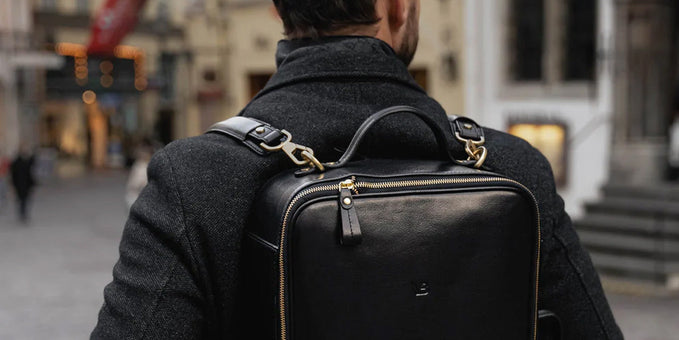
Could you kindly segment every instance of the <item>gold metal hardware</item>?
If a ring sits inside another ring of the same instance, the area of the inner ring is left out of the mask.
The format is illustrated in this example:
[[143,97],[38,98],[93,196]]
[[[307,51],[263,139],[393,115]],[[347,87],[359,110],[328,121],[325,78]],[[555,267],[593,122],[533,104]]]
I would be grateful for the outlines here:
[[265,132],[266,131],[264,127],[259,127],[255,129],[255,131],[257,134],[261,134]]
[[360,194],[359,193],[355,185],[355,176],[352,176],[352,178],[346,180],[341,182],[339,185],[339,191],[341,191],[343,189],[348,189],[352,191],[356,194]]
[[341,192],[341,189],[346,189],[353,190],[355,186],[354,184],[354,180],[352,179],[348,179],[344,181],[342,181],[339,185],[339,189]]
[[[323,165],[314,155],[313,149],[298,144],[292,143],[292,137],[291,133],[285,130],[280,131],[288,138],[276,146],[270,146],[264,143],[260,143],[260,147],[269,152],[283,151],[296,165],[305,166],[305,165],[315,167],[322,172],[326,169]],[[296,154],[298,151],[301,158],[300,160]]]
[[485,143],[485,138],[482,136],[480,140],[476,141],[475,140],[462,138],[459,132],[455,132],[455,137],[461,142],[465,144],[465,151],[468,156],[467,160],[471,161],[475,161],[474,168],[480,168],[484,163],[487,157],[488,152],[484,145]]
[[343,203],[346,205],[350,205],[352,202],[351,198],[347,197],[343,199]]
[[536,253],[536,258],[535,287],[534,294],[535,298],[534,313],[533,340],[537,339],[538,304],[541,255],[541,226],[539,206],[535,197],[531,191],[523,184],[515,180],[499,177],[453,178],[394,181],[374,182],[357,182],[354,177],[337,184],[314,187],[304,190],[293,197],[285,212],[281,228],[281,235],[279,241],[278,263],[279,275],[279,294],[278,298],[279,306],[280,340],[287,340],[286,308],[287,302],[285,294],[286,288],[285,259],[284,252],[286,240],[286,233],[290,215],[294,206],[299,200],[308,195],[324,191],[341,190],[343,187],[355,191],[358,195],[358,188],[377,189],[384,189],[404,187],[425,186],[451,184],[463,184],[497,182],[504,182],[516,184],[525,190],[531,197],[535,206],[536,216]]
[[307,150],[302,151],[301,154],[304,159],[307,160],[309,164],[317,168],[317,169],[322,172],[326,170],[323,164],[314,156],[313,151],[312,149],[308,148],[307,149]]

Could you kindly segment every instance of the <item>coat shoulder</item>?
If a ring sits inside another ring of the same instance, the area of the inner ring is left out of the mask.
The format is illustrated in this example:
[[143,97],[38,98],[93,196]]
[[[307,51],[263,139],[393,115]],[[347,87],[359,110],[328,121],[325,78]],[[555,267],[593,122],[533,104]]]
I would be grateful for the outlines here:
[[547,176],[549,180],[553,180],[552,172],[550,164],[546,157],[538,150],[525,140],[507,133],[491,129],[484,128],[486,136],[486,146],[489,151],[489,158],[491,165],[499,170],[513,172],[519,172],[528,175]]
[[546,220],[557,219],[562,213],[564,208],[563,203],[558,195],[553,173],[549,160],[538,150],[522,139],[503,132],[490,129],[485,129],[487,140],[486,145],[489,153],[487,163],[494,171],[517,181],[529,188],[539,203],[542,217]]
[[166,155],[177,175],[184,173],[204,173],[220,169],[231,168],[235,165],[245,165],[255,162],[258,156],[246,147],[240,144],[229,137],[211,133],[174,141],[161,150]]

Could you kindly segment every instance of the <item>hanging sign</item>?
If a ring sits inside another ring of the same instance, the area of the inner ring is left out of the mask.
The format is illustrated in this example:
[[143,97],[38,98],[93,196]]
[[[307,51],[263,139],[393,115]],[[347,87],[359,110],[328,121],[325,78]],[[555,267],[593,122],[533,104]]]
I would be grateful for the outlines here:
[[88,55],[111,56],[114,54],[114,49],[124,38],[128,33],[132,31],[138,20],[138,16],[147,0],[106,0],[106,1],[93,20],[91,38],[87,48]]

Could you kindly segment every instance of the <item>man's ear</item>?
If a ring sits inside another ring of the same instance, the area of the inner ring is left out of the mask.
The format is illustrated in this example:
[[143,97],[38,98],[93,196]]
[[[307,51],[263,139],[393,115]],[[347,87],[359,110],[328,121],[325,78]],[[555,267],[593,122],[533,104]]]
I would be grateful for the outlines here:
[[408,13],[407,12],[408,6],[406,6],[406,0],[387,0],[388,10],[389,24],[392,31],[396,31],[407,22]]

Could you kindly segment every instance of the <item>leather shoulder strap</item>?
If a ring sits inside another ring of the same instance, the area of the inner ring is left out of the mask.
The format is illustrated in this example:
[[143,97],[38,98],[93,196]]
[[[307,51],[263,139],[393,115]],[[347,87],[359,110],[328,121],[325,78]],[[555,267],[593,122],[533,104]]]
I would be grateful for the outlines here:
[[275,145],[279,144],[287,139],[281,130],[277,129],[266,123],[256,119],[240,116],[236,116],[229,119],[214,124],[206,133],[216,133],[229,136],[241,142],[259,155],[264,155],[269,152],[260,146],[262,143],[269,145]]
[[448,118],[451,129],[454,135],[458,138],[469,139],[475,141],[485,140],[483,129],[472,119],[466,117],[453,115],[449,115]]
[[[229,136],[239,141],[256,153],[262,156],[274,151],[283,151],[298,165],[313,165],[322,170],[323,166],[313,155],[313,149],[292,143],[290,134],[284,130],[277,129],[269,124],[253,118],[236,116],[215,124],[205,133],[216,133]],[[486,157],[487,151],[483,145],[485,141],[483,129],[471,119],[465,117],[449,116],[449,124],[452,132],[456,139],[465,146],[465,150],[469,156],[467,162],[477,168],[481,167]],[[301,158],[295,154],[301,151]],[[335,167],[327,164],[326,166]]]

